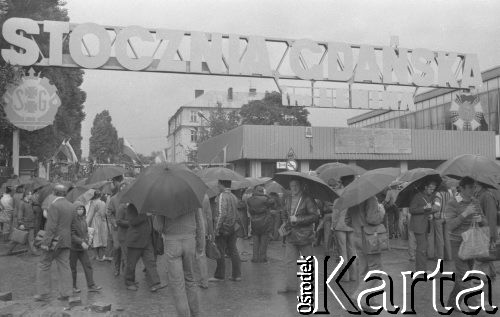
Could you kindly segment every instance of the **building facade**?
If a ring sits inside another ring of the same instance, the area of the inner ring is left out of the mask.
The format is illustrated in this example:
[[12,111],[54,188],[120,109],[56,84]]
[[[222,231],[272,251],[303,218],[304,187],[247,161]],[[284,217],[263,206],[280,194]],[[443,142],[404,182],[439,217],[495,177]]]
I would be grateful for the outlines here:
[[264,93],[257,93],[256,89],[250,88],[248,92],[233,92],[233,88],[229,88],[227,92],[219,91],[211,91],[195,90],[195,99],[191,102],[180,107],[168,121],[168,129],[166,153],[167,162],[173,162],[177,163],[189,161],[188,154],[197,147],[197,139],[201,130],[209,126],[210,112],[217,109],[220,105],[225,112],[230,112],[239,109],[250,101],[264,98]]
[[[452,130],[461,130],[460,126],[454,118],[462,116],[470,116],[476,114],[459,110],[457,114],[452,107],[452,101],[462,92],[452,89],[434,89],[427,92],[416,95],[415,100],[416,111],[412,112],[381,110],[375,110],[352,118],[348,120],[348,126],[356,128],[381,128],[404,129]],[[483,85],[478,92],[481,109],[482,114],[478,118],[479,125],[473,130],[480,131],[494,131],[496,136],[495,144],[496,152],[496,157],[500,158],[499,128],[500,88],[500,66],[482,72]]]
[[315,169],[325,163],[338,161],[349,164],[355,164],[368,169],[387,167],[398,167],[403,171],[418,167],[434,168],[446,160],[461,154],[480,154],[491,158],[495,158],[495,133],[491,131],[480,131],[476,132],[414,129],[368,129],[354,128],[271,126],[244,125],[201,143],[198,150],[198,162],[203,163],[231,163],[237,172],[248,177],[273,176],[275,172],[285,171],[281,168],[292,151],[294,159],[298,164],[298,170],[306,172]]

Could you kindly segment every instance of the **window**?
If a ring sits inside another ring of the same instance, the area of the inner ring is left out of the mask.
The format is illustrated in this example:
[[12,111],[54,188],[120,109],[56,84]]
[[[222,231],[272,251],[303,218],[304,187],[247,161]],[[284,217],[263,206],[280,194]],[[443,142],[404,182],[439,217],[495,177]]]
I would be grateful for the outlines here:
[[191,129],[191,133],[190,138],[191,138],[191,142],[196,142],[197,140],[197,136],[198,132],[197,129]]
[[190,122],[197,122],[198,116],[198,112],[196,111],[191,111],[190,120]]

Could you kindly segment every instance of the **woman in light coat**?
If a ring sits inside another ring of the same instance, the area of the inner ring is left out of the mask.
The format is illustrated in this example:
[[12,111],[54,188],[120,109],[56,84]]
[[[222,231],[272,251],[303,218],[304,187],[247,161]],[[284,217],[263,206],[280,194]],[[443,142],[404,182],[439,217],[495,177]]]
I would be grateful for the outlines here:
[[87,226],[94,229],[92,245],[96,252],[96,260],[101,261],[110,260],[105,255],[105,250],[107,246],[108,230],[106,215],[106,204],[100,198],[102,193],[96,191],[93,198],[91,199],[87,216]]

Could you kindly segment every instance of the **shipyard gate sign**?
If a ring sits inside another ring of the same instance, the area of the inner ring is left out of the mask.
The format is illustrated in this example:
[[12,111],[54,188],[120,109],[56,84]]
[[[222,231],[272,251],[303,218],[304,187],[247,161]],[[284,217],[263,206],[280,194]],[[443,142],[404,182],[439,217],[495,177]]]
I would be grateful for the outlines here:
[[[163,29],[150,29],[139,26],[120,27],[99,25],[92,23],[75,24],[63,21],[36,21],[25,18],[10,18],[3,23],[2,30],[3,39],[11,46],[1,50],[1,57],[10,64],[25,66],[52,66],[91,69],[119,70],[268,78],[274,79],[279,87],[279,80],[307,80],[317,82],[336,82],[421,87],[452,88],[469,90],[479,87],[482,83],[477,55],[452,52],[434,51],[422,48],[409,49],[391,46],[356,45],[347,43],[314,41],[309,39],[289,39],[229,34],[197,32]],[[48,42],[48,49],[41,49],[40,44]],[[305,56],[311,56],[309,62]]]

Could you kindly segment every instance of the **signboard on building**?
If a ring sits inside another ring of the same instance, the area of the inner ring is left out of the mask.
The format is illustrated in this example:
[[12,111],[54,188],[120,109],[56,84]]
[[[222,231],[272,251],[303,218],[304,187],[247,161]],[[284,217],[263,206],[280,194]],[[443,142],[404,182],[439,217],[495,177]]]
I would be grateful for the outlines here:
[[335,149],[335,153],[359,153],[382,154],[395,154],[397,153],[412,154],[411,138],[411,130],[395,129],[367,129],[345,128],[336,129],[334,143]]
[[36,76],[33,68],[30,68],[28,75],[23,77],[18,85],[9,85],[3,97],[5,105],[4,109],[8,120],[15,126],[21,129],[32,131],[40,129],[52,124],[59,107],[61,105],[61,101],[57,94],[57,90],[55,86],[51,84],[47,78]]
[[283,170],[287,169],[287,162],[285,161],[280,161],[276,162],[276,169],[281,170]]
[[291,86],[281,86],[282,98],[282,104],[285,106],[297,106],[327,108],[340,108],[345,109],[349,108],[360,109],[379,109],[396,110],[415,111],[415,106],[412,92],[392,91],[387,90],[381,91],[377,90],[330,88],[318,88]]
[[[468,88],[481,86],[482,81],[477,55],[430,50],[422,48],[410,49],[399,47],[364,45],[297,39],[275,38],[259,36],[198,32],[157,28],[148,29],[140,26],[104,26],[93,23],[74,24],[66,21],[36,21],[26,18],[13,17],[6,20],[2,27],[2,34],[6,44],[1,51],[2,58],[10,64],[25,66],[34,65],[116,70],[122,70],[253,77],[278,79],[290,79],[371,84],[400,85],[419,87]],[[41,56],[40,42],[48,38],[51,44],[48,55]],[[303,53],[317,57],[316,62],[307,65]],[[280,56],[278,64],[271,63],[271,58]],[[285,49],[270,52],[277,45]],[[289,62],[289,67],[282,69],[284,60]],[[87,41],[89,37],[97,39],[91,43]],[[149,47],[157,48],[150,51]]]
[[450,109],[450,118],[452,123],[458,130],[471,131],[477,130],[479,128],[483,125],[487,125],[486,121],[485,121],[483,109],[478,95],[457,94],[452,102]]

